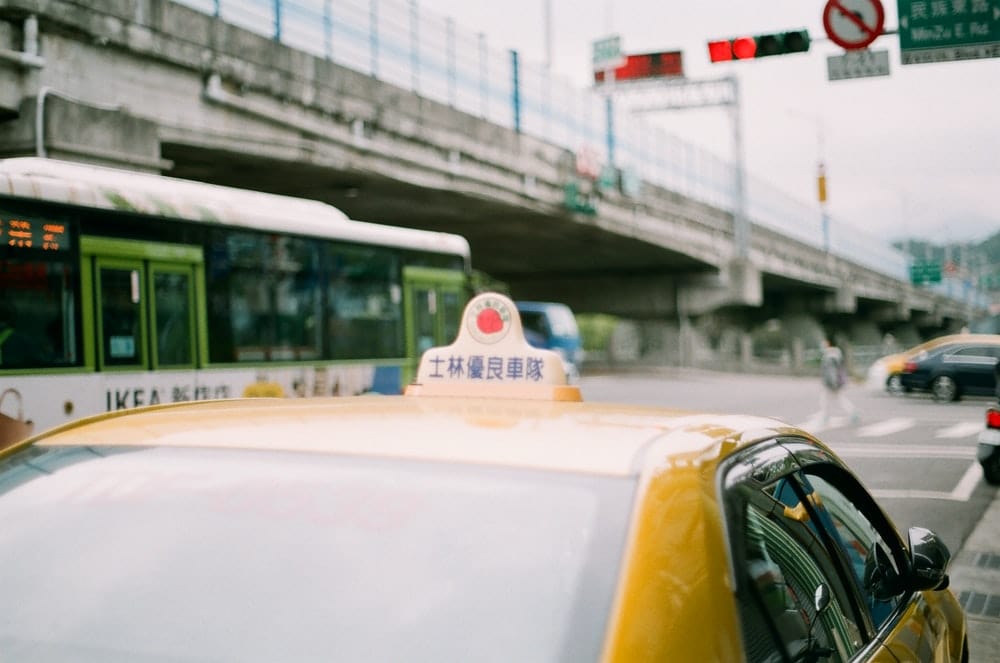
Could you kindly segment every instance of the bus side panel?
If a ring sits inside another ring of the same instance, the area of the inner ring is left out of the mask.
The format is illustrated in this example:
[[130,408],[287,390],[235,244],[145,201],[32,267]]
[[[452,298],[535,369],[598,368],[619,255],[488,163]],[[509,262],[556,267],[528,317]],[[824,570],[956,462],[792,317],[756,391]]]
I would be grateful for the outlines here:
[[13,397],[4,402],[4,413],[12,417],[21,416],[33,422],[35,434],[87,415],[157,404],[218,398],[343,396],[370,393],[397,394],[401,392],[403,370],[401,365],[339,364],[322,366],[265,367],[146,372],[109,372],[84,374],[7,376],[0,379],[0,387],[15,389],[20,396],[20,403]]

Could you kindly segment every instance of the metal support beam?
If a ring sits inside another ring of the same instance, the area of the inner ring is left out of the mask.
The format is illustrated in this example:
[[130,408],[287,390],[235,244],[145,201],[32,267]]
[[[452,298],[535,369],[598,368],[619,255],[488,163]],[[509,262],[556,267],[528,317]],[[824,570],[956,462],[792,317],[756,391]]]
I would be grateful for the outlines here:
[[629,85],[628,90],[642,93],[647,92],[655,96],[655,102],[647,106],[631,107],[632,113],[644,113],[696,109],[712,107],[724,107],[730,110],[733,140],[734,190],[734,239],[738,260],[747,260],[749,256],[750,238],[750,223],[748,218],[745,179],[745,162],[743,140],[740,93],[738,79],[732,75],[721,78],[698,80],[683,78],[644,81]]

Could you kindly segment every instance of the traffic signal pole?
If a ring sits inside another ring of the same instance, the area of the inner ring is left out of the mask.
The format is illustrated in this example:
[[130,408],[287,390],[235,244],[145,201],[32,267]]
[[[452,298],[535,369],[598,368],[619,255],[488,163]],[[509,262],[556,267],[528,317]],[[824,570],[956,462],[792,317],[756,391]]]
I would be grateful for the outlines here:
[[737,254],[740,259],[748,259],[749,255],[750,232],[746,201],[745,162],[742,125],[741,100],[738,78],[731,75],[728,79],[732,88],[732,102],[729,106],[733,133],[735,203],[734,208],[734,239],[737,250]]
[[655,91],[660,98],[656,103],[647,106],[631,107],[632,113],[642,113],[717,107],[728,108],[730,112],[733,146],[734,182],[733,235],[738,259],[748,260],[751,239],[746,197],[745,164],[742,124],[741,99],[738,79],[734,74],[720,78],[699,80],[684,78],[659,80],[646,86],[635,86]]

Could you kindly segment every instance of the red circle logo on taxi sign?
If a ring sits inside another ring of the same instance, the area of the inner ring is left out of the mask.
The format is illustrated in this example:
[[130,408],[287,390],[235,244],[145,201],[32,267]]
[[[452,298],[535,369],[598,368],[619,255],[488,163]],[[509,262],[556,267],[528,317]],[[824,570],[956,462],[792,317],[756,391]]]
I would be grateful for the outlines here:
[[513,311],[503,302],[494,298],[486,298],[470,307],[467,319],[467,327],[470,333],[476,341],[486,344],[496,343],[506,336],[511,326]]

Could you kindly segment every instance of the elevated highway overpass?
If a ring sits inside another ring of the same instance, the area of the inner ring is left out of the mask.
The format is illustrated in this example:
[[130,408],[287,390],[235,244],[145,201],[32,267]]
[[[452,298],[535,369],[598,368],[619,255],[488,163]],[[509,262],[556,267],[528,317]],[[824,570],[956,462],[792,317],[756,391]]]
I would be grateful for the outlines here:
[[587,197],[572,196],[572,188],[590,185],[577,175],[577,155],[570,149],[430,99],[396,85],[168,0],[0,0],[0,157],[36,155],[152,171],[179,177],[325,200],[358,219],[459,233],[470,240],[475,267],[509,284],[514,297],[565,301],[578,312],[605,312],[636,321],[644,348],[658,360],[683,363],[719,352],[745,358],[752,352],[749,333],[769,320],[784,324],[793,358],[816,341],[820,328],[837,330],[843,338],[869,344],[890,330],[903,339],[961,326],[977,313],[975,304],[915,287],[875,264],[832,253],[762,223],[751,223],[746,244],[738,243],[734,213],[646,181],[637,195],[624,187],[594,188]]

